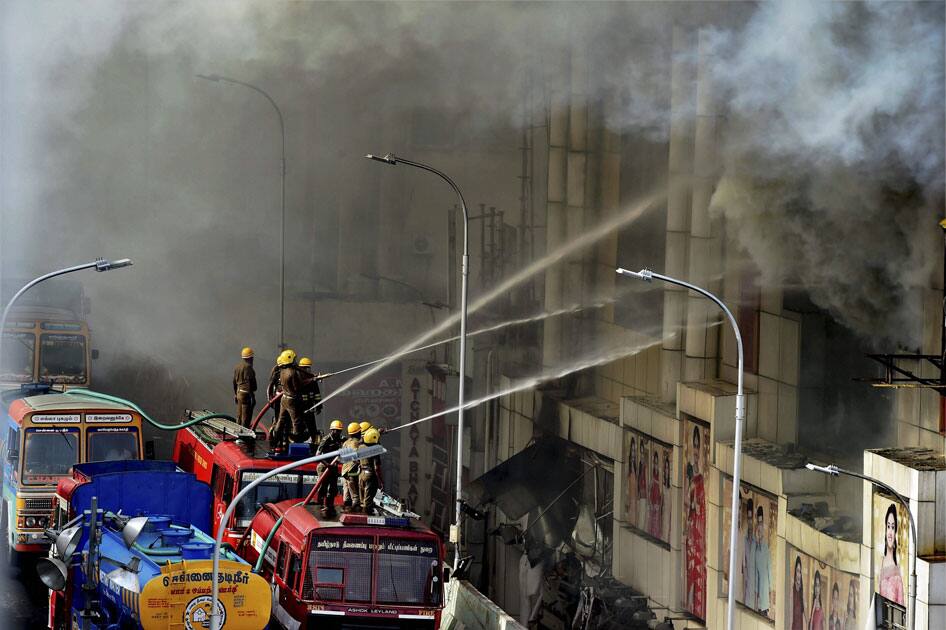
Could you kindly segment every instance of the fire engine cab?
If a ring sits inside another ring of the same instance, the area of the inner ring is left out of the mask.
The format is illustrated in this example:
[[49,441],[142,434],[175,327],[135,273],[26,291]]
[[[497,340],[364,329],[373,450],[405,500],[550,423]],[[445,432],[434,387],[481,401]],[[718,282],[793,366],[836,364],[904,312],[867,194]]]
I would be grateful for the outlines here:
[[398,503],[380,492],[374,501],[387,515],[344,514],[330,519],[321,516],[317,506],[292,499],[264,505],[251,522],[249,534],[236,551],[270,582],[273,593],[272,614],[281,627],[326,630],[434,630],[439,628],[444,600],[443,583],[449,572],[444,563],[445,550],[438,536]]
[[[292,459],[300,459],[311,455],[307,444],[293,445],[288,456],[274,457],[270,454],[270,445],[262,432],[255,432],[229,420],[213,419],[177,431],[172,459],[185,471],[193,473],[199,480],[209,484],[212,491],[212,532],[216,532],[220,521],[232,499],[239,491],[266,472],[284,465]],[[316,464],[309,464],[291,472],[278,475],[260,484],[242,499],[226,526],[224,541],[235,544],[239,541],[253,517],[263,504],[290,499],[300,499],[308,495],[316,482]],[[209,414],[209,411],[189,411],[185,412],[185,420]]]

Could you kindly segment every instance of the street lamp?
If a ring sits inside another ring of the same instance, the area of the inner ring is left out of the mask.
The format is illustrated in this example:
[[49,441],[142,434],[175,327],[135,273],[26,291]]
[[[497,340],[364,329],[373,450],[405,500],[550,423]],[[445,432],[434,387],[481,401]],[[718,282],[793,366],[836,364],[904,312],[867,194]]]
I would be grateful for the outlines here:
[[916,596],[916,586],[917,582],[916,569],[917,536],[915,522],[909,504],[909,500],[904,497],[887,484],[875,478],[852,471],[841,468],[835,465],[821,466],[808,462],[805,467],[809,470],[816,471],[835,476],[842,474],[864,480],[879,486],[891,494],[904,506],[909,518],[913,546],[909,561],[910,565],[910,580],[908,585],[909,603],[910,629],[915,628]]
[[274,100],[268,93],[258,86],[235,79],[213,74],[209,75],[197,74],[196,77],[215,82],[222,82],[246,87],[262,95],[272,106],[276,113],[280,127],[281,141],[281,220],[280,253],[281,258],[280,271],[280,315],[279,338],[279,349],[287,348],[285,341],[285,247],[286,234],[285,212],[285,190],[286,168],[285,141],[285,130],[282,112]]
[[461,309],[460,332],[458,417],[457,436],[456,501],[455,524],[451,527],[450,540],[455,546],[455,569],[459,566],[460,556],[460,523],[462,512],[461,492],[462,488],[462,474],[465,386],[465,371],[468,281],[469,263],[469,217],[466,205],[459,187],[444,173],[428,165],[410,160],[389,153],[383,156],[367,154],[366,158],[392,165],[403,163],[436,174],[449,184],[458,195],[464,221],[463,250],[461,268]]
[[133,265],[133,260],[126,258],[118,259],[110,261],[102,258],[90,262],[57,270],[38,277],[29,282],[16,292],[6,305],[0,318],[0,362],[2,362],[3,352],[3,343],[8,315],[17,300],[27,291],[34,286],[51,278],[86,269],[94,268],[98,273]]
[[212,560],[212,573],[214,577],[212,587],[212,597],[210,609],[209,630],[219,630],[221,626],[221,615],[217,612],[219,601],[219,582],[217,578],[219,571],[220,550],[226,526],[235,509],[246,495],[263,482],[275,476],[308,464],[333,459],[338,457],[342,463],[359,459],[365,459],[387,453],[386,449],[380,445],[370,445],[355,449],[347,447],[302,459],[293,461],[280,467],[270,470],[253,481],[240,491],[231,501],[226,511],[220,520],[216,534]]
[[736,338],[738,357],[737,398],[736,396],[733,480],[731,511],[733,516],[731,520],[729,570],[727,618],[727,629],[734,630],[736,557],[738,525],[737,517],[740,508],[739,495],[741,467],[742,438],[746,412],[744,389],[744,359],[742,338],[735,318],[725,304],[717,297],[708,291],[687,282],[644,269],[638,272],[619,268],[615,271],[621,275],[636,277],[648,282],[656,279],[694,291],[715,302],[724,312],[732,326]]

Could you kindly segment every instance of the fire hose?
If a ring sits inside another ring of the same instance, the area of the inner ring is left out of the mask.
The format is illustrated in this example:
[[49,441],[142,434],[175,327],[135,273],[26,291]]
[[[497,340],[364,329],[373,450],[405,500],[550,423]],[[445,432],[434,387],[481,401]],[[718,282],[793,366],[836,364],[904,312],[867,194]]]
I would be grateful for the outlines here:
[[[282,396],[282,392],[277,392],[262,408],[256,416],[250,426],[250,430],[256,430],[256,428],[266,411],[272,407]],[[264,427],[262,427],[268,439],[269,434],[269,430]]]
[[237,422],[236,418],[227,414],[219,413],[213,413],[200,416],[176,425],[168,425],[156,421],[149,416],[137,405],[131,401],[107,394],[86,389],[72,389],[64,392],[66,395],[81,396],[103,400],[127,406],[133,409],[145,420],[157,429],[166,430],[177,430],[189,427],[209,419],[219,418]]

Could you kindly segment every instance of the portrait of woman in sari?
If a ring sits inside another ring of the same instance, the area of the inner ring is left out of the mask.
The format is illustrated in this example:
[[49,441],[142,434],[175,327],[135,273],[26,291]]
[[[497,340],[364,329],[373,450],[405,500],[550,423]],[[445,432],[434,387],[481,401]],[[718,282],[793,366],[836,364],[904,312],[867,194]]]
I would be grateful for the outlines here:
[[792,582],[792,587],[791,630],[806,630],[804,578],[801,555],[795,557]]
[[701,457],[703,451],[701,447],[702,439],[699,426],[694,426],[691,440],[690,461],[692,476],[689,483],[686,504],[686,534],[685,551],[686,573],[686,601],[688,610],[701,619],[705,619],[705,592],[706,580],[705,557],[705,491]]

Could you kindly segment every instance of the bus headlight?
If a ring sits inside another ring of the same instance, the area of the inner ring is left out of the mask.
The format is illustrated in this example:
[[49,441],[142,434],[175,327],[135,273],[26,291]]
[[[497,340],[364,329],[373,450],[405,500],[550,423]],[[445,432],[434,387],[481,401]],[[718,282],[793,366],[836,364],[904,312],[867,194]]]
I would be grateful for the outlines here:
[[37,519],[36,518],[31,516],[27,516],[25,520],[25,524],[27,528],[31,528],[35,527],[37,523]]

